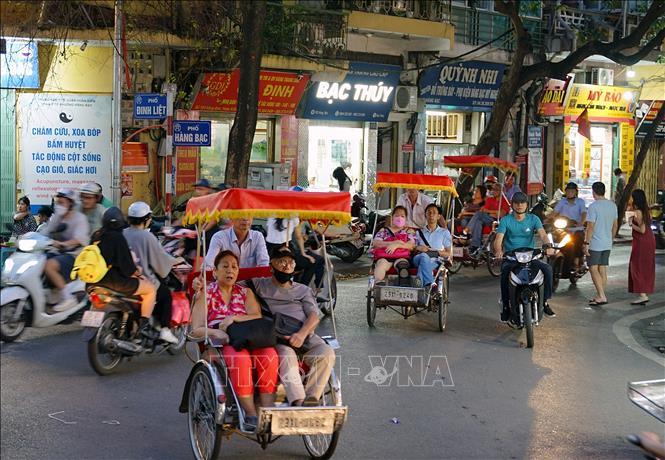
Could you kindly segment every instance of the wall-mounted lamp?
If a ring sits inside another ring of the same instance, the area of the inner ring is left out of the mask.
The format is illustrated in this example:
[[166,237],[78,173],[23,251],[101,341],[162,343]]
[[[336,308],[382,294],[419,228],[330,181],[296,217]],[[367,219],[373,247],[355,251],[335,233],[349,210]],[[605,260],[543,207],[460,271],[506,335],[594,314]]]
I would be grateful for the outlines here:
[[634,78],[636,74],[636,72],[631,68],[633,67],[629,67],[626,72],[627,79],[628,78]]
[[80,51],[82,52],[86,50],[88,44],[87,40],[84,40],[80,47]]

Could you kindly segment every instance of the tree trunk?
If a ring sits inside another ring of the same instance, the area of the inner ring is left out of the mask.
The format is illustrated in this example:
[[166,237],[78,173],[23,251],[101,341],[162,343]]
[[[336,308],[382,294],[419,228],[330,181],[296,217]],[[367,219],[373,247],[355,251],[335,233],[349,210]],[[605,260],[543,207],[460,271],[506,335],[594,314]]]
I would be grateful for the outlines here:
[[260,65],[262,54],[264,21],[266,13],[266,0],[241,2],[243,18],[242,32],[243,40],[240,55],[240,70],[237,112],[230,132],[225,177],[225,183],[230,187],[246,188],[251,152],[258,114],[258,108]]
[[658,127],[665,119],[665,104],[663,104],[659,110],[647,134],[641,144],[640,149],[635,160],[634,167],[629,179],[621,195],[617,204],[618,214],[617,234],[622,222],[624,214],[626,210],[627,204],[632,193],[635,188],[642,169],[643,165],[648,153],[649,147],[656,133]]

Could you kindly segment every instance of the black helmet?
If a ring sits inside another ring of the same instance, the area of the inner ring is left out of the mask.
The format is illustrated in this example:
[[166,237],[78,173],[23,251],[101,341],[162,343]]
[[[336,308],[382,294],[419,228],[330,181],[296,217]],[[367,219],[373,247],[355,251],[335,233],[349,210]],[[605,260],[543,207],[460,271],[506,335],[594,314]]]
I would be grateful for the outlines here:
[[571,189],[578,190],[578,186],[577,183],[570,181],[572,182],[568,182],[565,188],[565,190]]
[[516,203],[526,203],[528,202],[528,198],[526,194],[522,192],[517,192],[512,196],[511,203],[515,204]]
[[127,224],[121,210],[117,207],[111,207],[104,212],[102,219],[102,226],[105,228],[115,230],[120,230],[126,228]]

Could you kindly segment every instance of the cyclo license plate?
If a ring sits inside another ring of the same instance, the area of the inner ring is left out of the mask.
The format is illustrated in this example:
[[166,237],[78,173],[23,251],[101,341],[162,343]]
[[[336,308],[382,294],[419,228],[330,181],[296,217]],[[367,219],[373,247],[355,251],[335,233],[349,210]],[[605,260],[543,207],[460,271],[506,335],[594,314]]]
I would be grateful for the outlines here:
[[314,434],[333,434],[335,417],[334,413],[322,411],[285,411],[283,412],[274,412],[272,416],[271,431],[273,435],[291,435]]
[[88,310],[84,312],[81,322],[81,325],[85,327],[91,327],[98,328],[102,323],[106,314],[102,311],[98,311]]
[[386,288],[382,288],[380,291],[380,300],[385,301],[413,302],[418,302],[418,291],[414,289]]
[[461,247],[453,247],[453,257],[463,257],[463,248]]

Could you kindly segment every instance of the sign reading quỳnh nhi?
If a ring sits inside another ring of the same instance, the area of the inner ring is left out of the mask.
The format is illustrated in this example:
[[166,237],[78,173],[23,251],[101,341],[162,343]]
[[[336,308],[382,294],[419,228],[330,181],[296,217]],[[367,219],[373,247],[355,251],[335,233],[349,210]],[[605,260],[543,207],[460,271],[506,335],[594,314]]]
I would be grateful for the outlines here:
[[98,182],[108,194],[111,184],[111,96],[58,93],[19,94],[18,104],[21,127],[20,181],[22,193],[29,197],[33,205],[48,205],[58,188],[71,188],[76,189],[82,184],[88,182]]

